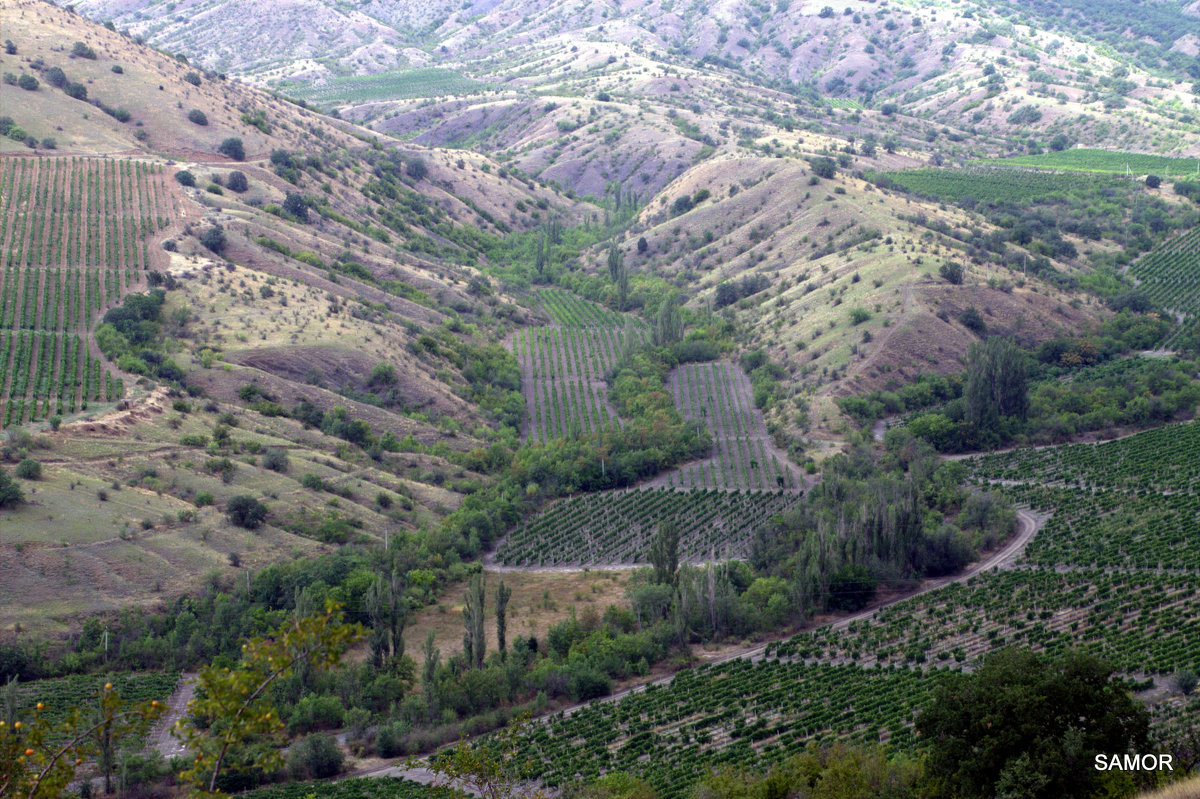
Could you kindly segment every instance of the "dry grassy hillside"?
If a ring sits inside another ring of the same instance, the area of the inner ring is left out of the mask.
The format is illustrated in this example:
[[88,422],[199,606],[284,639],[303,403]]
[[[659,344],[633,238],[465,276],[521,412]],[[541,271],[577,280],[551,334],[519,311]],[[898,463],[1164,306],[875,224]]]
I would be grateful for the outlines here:
[[[237,580],[246,568],[420,527],[431,527],[485,480],[465,453],[486,447],[498,423],[478,399],[488,387],[466,373],[525,314],[474,267],[510,232],[534,228],[553,216],[570,225],[582,219],[587,208],[529,179],[505,173],[485,156],[399,144],[183,63],[48,3],[5,1],[0,10],[17,53],[0,56],[0,69],[37,80],[37,88],[3,85],[3,110],[37,147],[5,137],[0,152],[10,165],[149,164],[168,208],[134,261],[127,260],[95,311],[80,321],[85,339],[125,294],[166,287],[159,340],[114,362],[102,358],[94,337],[86,348],[125,389],[121,400],[103,391],[62,409],[61,428],[37,402],[32,424],[9,431],[0,457],[41,461],[44,477],[24,486],[28,503],[4,514],[0,543],[0,628],[67,629],[84,614],[133,606],[154,607],[207,581]],[[66,247],[52,264],[37,247],[7,248],[9,275],[93,268],[93,249]],[[266,504],[268,517],[252,530],[237,526],[225,511],[237,495],[251,495]],[[141,376],[169,361],[189,390],[169,390]],[[41,219],[24,196],[6,194],[2,211],[16,219]],[[58,181],[65,209],[80,213],[74,183]],[[278,413],[304,402],[313,410],[304,422]],[[218,153],[228,138],[240,138],[245,153]],[[13,175],[58,174],[49,168],[6,172]],[[87,99],[63,92],[77,82]]]
[[[760,346],[788,371],[797,400],[773,411],[773,422],[824,437],[843,428],[832,397],[904,383],[921,374],[960,371],[970,343],[981,338],[959,319],[968,307],[976,307],[989,331],[1011,335],[1026,346],[1096,325],[1107,313],[1096,300],[1068,294],[1030,275],[970,258],[961,242],[938,230],[988,229],[987,222],[964,212],[891,194],[842,171],[832,179],[816,178],[806,160],[738,157],[711,160],[689,170],[644,211],[622,244],[630,270],[667,279],[681,289],[694,307],[720,309],[717,287],[757,279],[757,290],[726,307],[748,332],[748,344]],[[942,263],[963,263],[966,275],[962,285],[951,285],[938,275]],[[681,214],[673,201],[705,191],[711,195]],[[1069,273],[1080,267],[1060,262],[1057,267]],[[833,143],[810,138],[806,147]],[[895,155],[888,165],[903,164],[904,155]],[[646,252],[639,252],[638,238],[646,239]],[[597,268],[602,268],[603,252],[596,254]]]

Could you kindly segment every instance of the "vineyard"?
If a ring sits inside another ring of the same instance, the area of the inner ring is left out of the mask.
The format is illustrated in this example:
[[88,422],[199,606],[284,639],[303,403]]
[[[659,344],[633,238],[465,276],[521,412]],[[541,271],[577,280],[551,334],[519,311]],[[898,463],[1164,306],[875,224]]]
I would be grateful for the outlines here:
[[[942,670],[969,667],[991,651],[1012,644],[1057,654],[1069,649],[1100,655],[1130,677],[1161,677],[1200,666],[1200,422],[1153,430],[1104,444],[1028,449],[976,457],[966,462],[975,481],[1054,514],[1028,547],[1023,562],[1007,570],[992,570],[900,602],[840,628],[824,625],[768,647],[761,660],[740,659],[681,672],[667,686],[655,685],[614,702],[593,704],[570,716],[558,715],[527,735],[524,751],[551,786],[620,769],[645,778],[666,798],[686,797],[696,775],[708,768],[761,768],[814,741],[882,742],[901,751],[912,745],[911,721]],[[1177,726],[1198,701],[1171,695],[1151,706],[1155,729],[1161,731]]]
[[253,790],[239,794],[240,799],[307,799],[318,794],[324,799],[457,799],[466,795],[448,788],[436,788],[399,777],[357,777],[334,782],[308,783],[293,782]]
[[922,169],[885,173],[885,177],[892,183],[918,195],[959,203],[970,200],[986,203],[1027,202],[1046,199],[1071,192],[1094,191],[1101,183],[1116,188],[1129,185],[1122,178],[1060,172],[1049,172],[998,167],[977,167],[965,169]]
[[535,442],[584,433],[593,433],[619,421],[608,400],[605,376],[617,361],[628,342],[640,343],[647,338],[646,326],[626,321],[627,317],[560,290],[549,290],[540,294],[541,305],[554,324],[519,330],[513,340],[513,350],[521,366],[526,400],[529,438]]
[[1138,493],[1144,496],[1166,492],[1195,494],[1200,492],[1200,421],[1158,428],[1126,438],[1099,444],[1075,444],[1039,449],[1029,449],[986,455],[972,460],[972,473],[978,480],[1018,482],[1040,485],[1052,483],[1091,490],[1104,489]]
[[40,701],[45,705],[42,717],[53,723],[63,719],[70,708],[93,706],[104,685],[110,682],[123,700],[134,702],[142,702],[154,700],[165,700],[172,694],[179,679],[179,674],[174,672],[130,672],[122,673],[76,675],[60,678],[17,684],[17,705],[19,710],[27,710]]
[[1195,336],[1200,342],[1200,227],[1172,238],[1139,259],[1130,268],[1131,274],[1137,279],[1139,288],[1156,304],[1183,316],[1182,322],[1174,328],[1163,346],[1172,347],[1180,337]]
[[89,401],[112,401],[123,395],[123,387],[88,345],[88,334],[97,315],[142,281],[142,272],[150,267],[149,236],[169,224],[171,189],[161,168],[143,162],[73,158],[34,159],[12,158],[0,161],[0,425],[5,427],[86,408]]
[[359,104],[372,101],[478,94],[486,85],[448,69],[438,68],[420,68],[372,75],[339,76],[327,79],[322,83],[286,89],[289,95],[324,106],[344,104]]
[[656,788],[661,799],[678,799],[689,795],[697,775],[710,768],[760,768],[800,751],[811,741],[846,739],[864,743],[888,742],[894,748],[909,749],[915,741],[910,729],[913,710],[929,697],[938,675],[934,672],[904,669],[863,669],[852,666],[810,665],[795,662],[735,660],[712,666],[704,665],[680,672],[667,686],[651,686],[614,702],[595,703],[567,716],[560,714],[525,737],[519,758],[534,760],[536,774],[545,785],[555,788],[578,776],[591,779],[605,772],[624,771],[643,777]]
[[1136,153],[1078,148],[1055,152],[988,160],[987,163],[1083,172],[1124,174],[1127,170],[1136,175],[1151,174],[1162,176],[1193,177],[1200,176],[1200,158],[1176,158]]
[[797,498],[795,494],[783,492],[738,492],[694,489],[687,491],[657,489],[635,490],[584,495],[564,500],[508,536],[497,554],[500,561],[507,565],[522,566],[626,564],[647,562],[645,554],[660,521],[674,521],[681,534],[679,553],[684,560],[705,561],[716,558],[743,558],[748,555],[749,537],[756,527],[787,508]]
[[1104,656],[1124,672],[1169,674],[1182,667],[1200,663],[1200,596],[1194,575],[1167,575],[1089,570],[1017,569],[989,573],[888,607],[869,620],[852,624],[846,631],[825,627],[798,635],[771,650],[775,655],[804,661],[827,660],[865,665],[954,664],[974,661],[992,649],[1012,643],[1058,654],[1068,648]]
[[751,383],[740,367],[725,362],[684,364],[672,372],[670,384],[675,403],[685,418],[702,422],[712,434],[715,455],[705,460],[687,465],[667,475],[664,483],[669,487],[690,488],[720,488],[738,490],[777,490],[797,488],[800,482],[785,457],[775,450],[769,438],[761,414],[753,407]]

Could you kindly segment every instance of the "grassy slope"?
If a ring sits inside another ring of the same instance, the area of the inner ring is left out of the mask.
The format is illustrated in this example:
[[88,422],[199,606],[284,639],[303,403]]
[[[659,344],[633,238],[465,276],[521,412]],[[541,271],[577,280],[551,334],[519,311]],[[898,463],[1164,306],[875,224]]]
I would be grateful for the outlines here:
[[[197,589],[210,572],[225,581],[241,576],[229,564],[232,551],[249,567],[333,547],[288,531],[300,525],[311,531],[330,518],[356,521],[348,534],[376,538],[384,531],[433,525],[462,500],[457,484],[482,478],[433,454],[389,453],[377,462],[341,441],[287,419],[266,417],[245,408],[237,389],[255,382],[288,407],[303,398],[326,410],[341,404],[376,430],[461,452],[477,446],[491,423],[466,396],[465,382],[454,363],[413,346],[418,337],[459,316],[462,336],[480,345],[499,340],[522,313],[507,297],[472,295],[466,285],[478,273],[447,255],[408,250],[404,243],[437,232],[415,225],[386,244],[311,212],[308,226],[267,214],[262,206],[281,203],[287,190],[327,198],[331,209],[359,225],[376,224],[376,204],[361,192],[372,171],[360,159],[373,135],[276,100],[237,82],[204,79],[198,88],[182,79],[191,68],[49,4],[5,1],[6,36],[18,43],[19,55],[2,57],[4,70],[33,72],[30,61],[63,68],[71,80],[90,80],[89,96],[132,112],[125,125],[43,83],[35,93],[5,87],[4,110],[35,136],[55,136],[60,154],[124,156],[125,152],[195,172],[201,186],[238,168],[251,179],[245,194],[180,190],[179,219],[151,242],[157,268],[170,273],[178,287],[168,294],[168,333],[178,341],[171,356],[216,403],[198,399],[185,406],[126,375],[132,409],[117,411],[106,405],[66,419],[61,431],[36,430],[31,455],[47,464],[45,480],[24,485],[30,504],[4,515],[0,539],[4,576],[0,583],[0,629],[66,630],[84,614],[129,606],[153,607],[184,590]],[[519,230],[535,225],[538,199],[569,223],[581,217],[581,206],[535,184],[501,176],[485,157],[408,147],[404,153],[425,159],[429,175],[407,183],[448,226],[465,225],[499,234],[501,224]],[[235,416],[232,481],[224,482],[205,466],[211,455],[179,441],[186,435],[211,435],[222,412]],[[368,390],[371,369],[383,360],[395,367],[403,407],[379,407],[352,400],[339,392]],[[253,242],[268,237],[293,253],[308,251],[327,263],[347,249],[380,283],[330,273]],[[261,496],[272,510],[267,525],[252,533],[231,526],[222,505],[238,492]],[[294,186],[271,171],[264,155],[279,148],[322,156],[328,174],[303,170]],[[285,475],[267,470],[253,450],[264,445],[286,448],[291,466]],[[221,258],[199,245],[198,237],[214,223],[224,227],[230,243]],[[215,153],[216,145],[232,134],[244,139],[248,161],[236,164]],[[239,121],[242,112],[264,112],[272,130],[269,135]],[[308,472],[319,476],[343,495],[303,488],[299,480]],[[85,41],[98,52],[96,61],[67,57],[72,41]],[[381,290],[385,281],[398,281],[419,292],[410,299]],[[183,118],[189,108],[204,110],[210,124],[198,127]],[[216,505],[198,509],[192,500],[203,490],[213,493]],[[3,150],[29,153],[20,143],[5,140]],[[200,362],[205,349],[218,353],[210,368]],[[375,502],[381,491],[394,500],[386,510]],[[170,254],[158,246],[164,238],[176,243]]]

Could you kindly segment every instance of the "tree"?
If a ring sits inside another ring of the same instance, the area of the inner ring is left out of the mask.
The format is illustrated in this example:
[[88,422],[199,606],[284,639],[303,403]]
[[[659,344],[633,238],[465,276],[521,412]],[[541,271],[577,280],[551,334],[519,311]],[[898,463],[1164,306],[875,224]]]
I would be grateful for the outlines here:
[[251,530],[258,528],[268,513],[268,507],[251,495],[238,495],[231,498],[226,504],[226,515],[232,524]]
[[96,52],[89,46],[80,41],[75,41],[72,46],[71,55],[75,57],[83,58],[92,60],[96,60]]
[[66,708],[63,720],[56,723],[49,721],[44,713],[52,709],[37,701],[32,712],[12,723],[0,720],[0,796],[23,797],[27,799],[49,799],[60,796],[75,777],[76,769],[86,760],[103,756],[101,744],[107,740],[111,751],[116,751],[122,743],[132,744],[143,737],[166,710],[166,706],[156,701],[135,704],[124,701],[110,682],[101,690],[95,709],[90,712],[81,708]]
[[636,247],[639,254],[643,254],[647,252],[649,246],[646,238],[643,236],[638,239]]
[[227,188],[237,193],[245,192],[248,188],[248,181],[245,174],[239,170],[235,170],[230,173],[227,178],[226,183]]
[[973,304],[960,313],[959,320],[966,328],[978,335],[983,335],[987,328],[986,323],[978,309]]
[[48,69],[44,74],[45,79],[48,84],[56,88],[61,88],[67,83],[67,79],[63,70],[59,67],[55,66]]
[[507,607],[512,595],[512,589],[504,585],[503,578],[501,578],[496,595],[496,620],[498,647],[503,656],[506,651]]
[[917,717],[916,728],[928,747],[927,771],[935,797],[972,797],[1020,796],[1026,799],[1095,796],[1106,773],[1095,770],[1094,755],[1148,752],[1148,715],[1105,662],[1092,656],[1070,652],[1058,659],[1021,649],[1009,648],[992,653],[975,673],[947,675]]
[[440,651],[435,645],[435,631],[431,628],[421,646],[423,656],[422,687],[425,700],[427,713],[430,720],[437,718],[438,705],[437,682],[436,676],[440,661]]
[[344,756],[335,739],[328,734],[311,734],[291,748],[288,754],[288,773],[295,780],[326,779],[340,774],[344,764]]
[[1145,185],[1151,189],[1156,189],[1160,187],[1162,182],[1162,178],[1156,175],[1150,174],[1145,177]]
[[285,197],[282,207],[285,212],[295,217],[298,221],[307,223],[308,218],[308,204],[304,197],[298,193],[292,192],[288,192]]
[[435,774],[432,786],[454,788],[485,799],[546,799],[546,793],[536,790],[521,777],[528,764],[520,758],[521,744],[529,731],[529,716],[525,715],[516,719],[507,727],[478,742],[469,742],[464,734],[456,746],[443,756],[426,763],[410,759],[406,768],[425,767]]
[[15,469],[15,473],[18,478],[29,480],[40,480],[42,475],[42,467],[40,463],[32,458],[26,458],[19,462]]
[[188,120],[193,123],[200,126],[207,126],[208,122],[206,114],[198,109],[193,109],[188,112],[187,117]]
[[679,548],[680,534],[678,528],[674,522],[669,520],[659,521],[655,536],[651,541],[648,557],[654,571],[654,582],[659,584],[672,585],[676,583],[679,561]]
[[334,668],[348,648],[364,635],[361,625],[345,623],[339,605],[328,600],[322,613],[296,614],[270,637],[249,639],[243,646],[241,661],[232,668],[209,666],[200,672],[190,714],[177,722],[174,733],[192,753],[188,768],[179,777],[192,785],[200,795],[216,795],[225,769],[262,773],[277,770],[284,762],[275,744],[284,726],[271,702],[269,689],[277,681],[302,669],[316,671]]
[[464,636],[464,653],[470,665],[476,668],[482,667],[486,650],[486,640],[484,630],[485,613],[484,604],[486,578],[482,571],[473,576],[464,595],[465,605],[463,611],[465,631]]
[[200,236],[200,243],[211,251],[217,254],[222,254],[227,246],[227,240],[222,227],[219,225],[215,225],[207,230]]
[[87,89],[83,84],[76,82],[68,82],[62,87],[63,92],[74,99],[83,100],[87,100]]
[[407,579],[398,567],[393,566],[383,570],[368,587],[364,601],[371,620],[372,633],[370,639],[373,654],[378,665],[382,665],[384,659],[397,659],[404,655],[403,631],[406,626],[409,608],[405,593],[407,589]]
[[22,89],[28,91],[35,91],[39,88],[39,83],[36,78],[26,73],[22,73],[18,79],[17,85]]
[[833,178],[836,174],[836,163],[832,158],[822,157],[812,158],[811,163],[812,169],[814,174],[819,177],[828,179]]
[[428,172],[428,168],[426,163],[421,157],[414,156],[406,159],[406,174],[415,181],[419,181],[425,178]]
[[679,305],[674,294],[665,297],[661,302],[655,323],[653,334],[654,343],[661,346],[676,343],[682,339],[683,325]]
[[939,275],[948,282],[955,285],[961,284],[963,280],[964,270],[961,264],[954,262],[945,262],[939,268]]
[[994,337],[982,343],[973,343],[968,351],[966,384],[964,390],[967,421],[976,428],[982,438],[993,437],[1000,434],[1003,421],[1008,418],[1024,421],[1028,410],[1026,357],[1023,351],[1008,338]]
[[228,137],[221,142],[217,149],[217,152],[237,161],[243,161],[245,157],[244,145],[242,139],[238,137]]

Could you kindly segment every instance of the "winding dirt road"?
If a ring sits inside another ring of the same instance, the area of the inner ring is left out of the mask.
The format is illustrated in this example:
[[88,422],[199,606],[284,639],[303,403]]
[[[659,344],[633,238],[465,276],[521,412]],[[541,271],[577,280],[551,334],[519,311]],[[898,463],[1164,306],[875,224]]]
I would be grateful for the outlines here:
[[[1027,545],[1048,520],[1050,516],[1025,509],[1017,509],[1018,531],[1003,546],[956,575],[924,581],[916,591],[874,604],[856,613],[839,618],[827,625],[834,629],[844,629],[855,622],[870,618],[883,609],[954,583],[962,583],[986,571],[1013,568]],[[540,720],[561,713],[566,717],[587,706],[605,702],[616,702],[633,693],[646,690],[650,686],[665,686],[672,681],[674,674],[669,674],[619,691],[602,698],[569,706],[543,715]],[[428,784],[433,776],[426,768],[406,769],[397,765],[356,773],[350,776],[363,777],[399,776]],[[753,662],[761,660],[769,646],[787,640],[787,636],[778,638],[711,659],[707,663],[718,664],[745,658]]]

